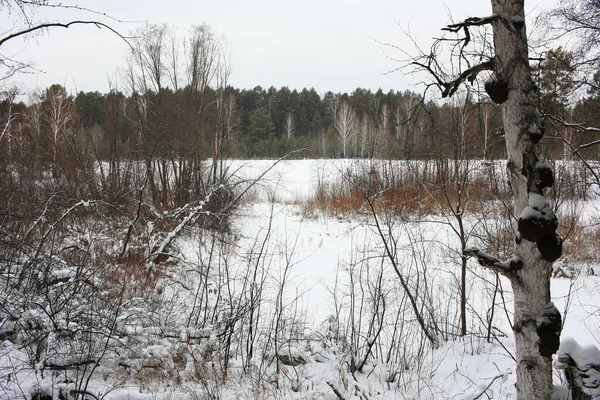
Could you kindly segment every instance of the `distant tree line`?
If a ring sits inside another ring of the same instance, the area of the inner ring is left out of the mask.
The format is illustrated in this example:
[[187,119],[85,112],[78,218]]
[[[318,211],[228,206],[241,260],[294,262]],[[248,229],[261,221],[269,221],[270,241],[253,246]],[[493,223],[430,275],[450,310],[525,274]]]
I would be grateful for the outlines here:
[[[14,128],[38,145],[31,147],[39,161],[48,161],[69,134],[89,144],[89,155],[104,161],[120,159],[144,159],[149,156],[165,158],[197,156],[204,159],[214,156],[216,136],[219,156],[227,158],[278,158],[294,150],[303,149],[297,156],[312,158],[367,158],[372,157],[418,159],[438,157],[453,157],[457,143],[452,121],[465,117],[466,136],[461,137],[471,157],[495,158],[503,156],[502,128],[499,122],[499,108],[491,104],[473,101],[471,96],[463,96],[461,101],[439,105],[432,102],[424,103],[421,95],[408,91],[373,92],[358,88],[350,94],[328,92],[321,96],[313,89],[291,90],[287,87],[265,89],[259,86],[252,89],[239,89],[229,86],[221,91],[207,86],[201,95],[188,87],[175,91],[169,87],[128,95],[116,90],[106,93],[80,92],[75,96],[69,95],[61,85],[52,85],[28,105],[4,103],[4,107],[19,111]],[[202,97],[204,105],[197,104],[197,97]],[[52,102],[60,98],[60,105]],[[41,146],[44,141],[52,146]]]

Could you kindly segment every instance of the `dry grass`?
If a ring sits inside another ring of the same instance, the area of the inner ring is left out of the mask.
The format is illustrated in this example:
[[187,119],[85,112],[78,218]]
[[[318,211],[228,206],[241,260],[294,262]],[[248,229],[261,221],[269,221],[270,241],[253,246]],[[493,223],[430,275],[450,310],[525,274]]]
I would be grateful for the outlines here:
[[466,193],[459,190],[458,185],[443,184],[437,180],[426,182],[414,177],[409,177],[383,189],[381,184],[374,184],[372,179],[365,179],[366,183],[362,184],[361,180],[357,179],[351,184],[327,184],[319,183],[314,197],[301,204],[303,209],[302,214],[307,217],[316,217],[319,212],[332,216],[340,216],[350,213],[370,212],[368,201],[372,200],[376,213],[385,213],[404,218],[416,215],[420,217],[430,215],[438,215],[448,213],[458,209],[471,213],[484,213],[484,203],[497,199],[497,196],[485,182],[483,178],[478,177],[473,182],[468,184]]
[[570,261],[580,263],[598,262],[600,259],[600,226],[596,225],[590,226],[585,226],[578,216],[570,215],[559,217],[559,232],[564,239],[563,248],[563,259]]

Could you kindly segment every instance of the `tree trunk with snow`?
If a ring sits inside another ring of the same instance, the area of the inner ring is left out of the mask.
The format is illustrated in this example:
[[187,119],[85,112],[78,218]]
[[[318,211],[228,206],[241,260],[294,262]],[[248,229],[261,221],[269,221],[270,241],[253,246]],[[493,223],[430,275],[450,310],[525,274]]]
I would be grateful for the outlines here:
[[[524,9],[524,0],[491,0],[493,15],[468,18],[461,22],[448,25],[443,30],[456,33],[459,38],[452,40],[455,57],[461,59],[460,64],[469,66],[451,80],[447,80],[447,73],[438,61],[438,50],[443,39],[438,39],[432,47],[432,53],[417,56],[411,64],[430,73],[435,79],[435,85],[441,89],[443,98],[453,96],[463,82],[473,82],[482,71],[493,71],[485,86],[485,90],[493,102],[501,104],[508,160],[507,165],[514,202],[514,216],[519,220],[515,240],[515,252],[508,260],[502,261],[474,247],[465,247],[464,255],[477,257],[480,264],[506,276],[513,287],[515,312],[513,324],[516,352],[517,398],[521,400],[550,399],[553,392],[552,377],[552,356],[560,347],[561,315],[551,301],[550,284],[552,264],[562,253],[562,240],[556,231],[559,222],[544,196],[544,190],[554,184],[554,173],[550,165],[539,154],[539,142],[543,135],[543,125],[534,101],[537,88],[532,78],[529,61]],[[470,62],[464,64],[465,50],[473,37],[469,29],[491,24],[493,31],[493,54],[474,54]]]
[[539,229],[539,235],[527,233],[527,212],[531,212],[536,218],[532,220],[536,228],[545,221],[557,220],[543,197],[543,188],[551,184],[550,178],[543,179],[548,173],[548,167],[538,154],[538,143],[543,134],[541,122],[533,101],[536,87],[532,79],[528,55],[528,45],[525,27],[524,0],[492,0],[493,13],[498,16],[493,23],[495,56],[494,61],[495,83],[488,83],[487,88],[495,86],[508,95],[502,107],[508,159],[508,168],[514,199],[514,215],[520,217],[515,254],[517,262],[508,274],[513,288],[515,301],[514,329],[517,363],[517,391],[519,399],[549,399],[552,392],[552,355],[559,347],[560,315],[550,300],[550,276],[555,254],[543,254],[539,251],[549,244],[555,252],[563,246],[556,234],[556,224],[551,222]]
[[557,221],[543,194],[545,188],[553,184],[553,171],[538,153],[538,143],[543,135],[542,125],[533,100],[536,88],[531,76],[531,69],[529,64],[523,0],[492,0],[493,15],[489,18],[493,27],[495,55],[491,62],[493,75],[485,87],[492,100],[502,105],[508,160],[507,166],[514,197],[514,213],[519,219],[515,253],[507,262],[501,262],[480,253],[476,254],[483,263],[509,277],[513,288],[515,301],[514,328],[517,366],[517,391],[519,399],[549,399],[552,393],[552,356],[558,348],[561,323],[560,313],[550,300],[550,277],[553,261],[561,255],[562,241],[556,232]]
[[[552,263],[562,254],[562,240],[556,232],[557,219],[544,196],[544,189],[552,185],[554,178],[551,166],[539,155],[538,144],[543,135],[543,126],[533,100],[537,89],[532,79],[529,62],[523,0],[491,0],[493,15],[481,18],[469,18],[460,23],[449,25],[445,30],[453,32],[468,32],[471,27],[491,25],[493,29],[495,55],[488,60],[465,70],[453,81],[445,82],[432,64],[416,60],[414,64],[426,69],[435,76],[443,97],[453,96],[462,82],[473,81],[480,72],[487,70],[493,71],[491,78],[485,83],[485,89],[492,100],[502,106],[503,117],[508,159],[507,164],[514,201],[514,214],[518,219],[515,253],[508,260],[503,262],[472,247],[465,249],[464,253],[478,258],[480,263],[508,277],[513,287],[515,308],[513,326],[516,351],[517,392],[519,400],[549,399],[553,393],[552,376],[552,355],[558,350],[561,325],[561,315],[551,301],[550,292],[550,278]],[[465,46],[469,43],[471,35],[467,34],[463,41]]]

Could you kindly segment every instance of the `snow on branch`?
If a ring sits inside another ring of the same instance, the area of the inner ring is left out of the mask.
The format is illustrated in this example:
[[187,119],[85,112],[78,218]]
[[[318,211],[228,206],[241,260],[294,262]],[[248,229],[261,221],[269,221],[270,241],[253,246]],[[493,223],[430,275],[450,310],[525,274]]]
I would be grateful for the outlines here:
[[564,370],[565,375],[568,383],[572,398],[583,399],[591,399],[600,397],[600,351],[596,346],[592,345],[581,346],[572,338],[566,336],[561,342],[554,365],[558,369]]
[[544,114],[544,118],[549,118],[557,122],[566,127],[571,127],[575,128],[580,131],[591,132],[600,132],[600,128],[595,127],[587,126],[577,123],[570,123],[561,118],[551,114]]
[[557,354],[557,359],[555,363],[555,368],[560,369],[564,369],[570,365],[574,365],[583,371],[595,367],[600,367],[600,350],[594,345],[588,345],[582,346],[574,339],[570,337],[564,337],[561,342]]
[[[61,215],[47,230],[39,242],[39,244],[33,259],[37,259],[41,251],[44,244],[54,229],[65,219],[74,211],[80,207],[89,207],[96,204],[96,202],[92,200],[82,200],[74,204]],[[42,215],[40,218],[43,218],[43,213]],[[46,209],[44,213],[48,210]]]
[[[574,128],[580,132],[591,132],[596,133],[600,132],[600,128],[590,126],[586,126],[581,124],[575,123],[571,123],[567,122],[563,119],[553,115],[549,114],[545,114],[544,117],[548,118],[556,122],[565,127],[570,128]],[[600,140],[596,140],[591,142],[583,144],[573,150],[573,153],[578,152],[579,150],[594,146],[600,144]]]
[[501,261],[497,258],[486,253],[476,247],[466,247],[463,253],[465,256],[476,257],[480,265],[488,268],[505,275],[511,275],[515,271],[521,269],[522,265],[522,262],[520,258],[514,255],[505,261]]
[[330,386],[334,393],[337,397],[340,400],[346,400],[346,398],[340,389],[335,382],[330,381],[326,381],[327,385]]
[[151,253],[152,256],[158,255],[162,255],[171,243],[181,232],[188,224],[193,224],[203,212],[206,216],[211,213],[208,211],[204,211],[205,205],[209,202],[212,195],[223,186],[220,186],[210,190],[203,200],[194,206],[188,205],[184,206],[181,210],[189,209],[188,215],[184,217],[178,225],[153,249]]

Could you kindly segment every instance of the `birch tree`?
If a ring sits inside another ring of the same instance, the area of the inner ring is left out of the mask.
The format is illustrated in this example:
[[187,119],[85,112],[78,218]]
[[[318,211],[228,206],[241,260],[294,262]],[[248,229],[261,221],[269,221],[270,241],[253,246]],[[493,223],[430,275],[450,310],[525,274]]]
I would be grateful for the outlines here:
[[342,147],[343,158],[346,158],[347,154],[347,149],[355,135],[356,115],[350,103],[346,100],[339,101],[339,106],[336,111],[335,126],[335,131],[339,136],[341,141]]
[[292,112],[288,111],[285,115],[284,122],[284,129],[286,138],[289,140],[294,136],[296,127],[295,126],[295,120],[294,115]]
[[[440,89],[443,97],[452,96],[465,81],[473,82],[481,72],[489,71],[485,89],[492,101],[501,104],[508,160],[507,164],[513,196],[513,213],[518,220],[514,253],[509,259],[503,261],[474,247],[465,248],[465,255],[476,257],[481,265],[503,274],[510,280],[514,294],[514,317],[513,326],[516,354],[517,398],[522,400],[549,399],[553,391],[552,378],[552,356],[558,349],[562,317],[550,299],[550,278],[552,263],[562,254],[562,240],[556,231],[557,220],[544,195],[544,189],[552,185],[554,177],[551,167],[540,155],[539,142],[543,135],[542,123],[535,105],[536,86],[533,80],[529,61],[524,9],[524,0],[492,0],[492,15],[469,18],[459,23],[448,25],[444,30],[463,36],[457,41],[451,42],[460,71],[451,75],[442,70],[437,61],[439,42],[430,54],[422,54],[412,64],[427,71],[434,77],[434,85]],[[471,30],[490,25],[493,33],[493,46],[488,53],[471,52],[473,62],[464,62],[473,46]]]
[[492,132],[492,123],[493,111],[491,105],[487,104],[480,104],[480,118],[481,124],[482,154],[482,158],[484,161],[488,159],[488,152],[490,144]]
[[72,97],[68,95],[64,87],[60,85],[53,85],[46,90],[44,104],[43,102],[44,114],[48,128],[48,136],[51,142],[52,160],[52,173],[54,178],[57,178],[58,166],[58,162],[57,158],[60,150],[60,144],[68,139],[72,139],[72,135],[74,135],[74,126],[77,115],[75,104]]

